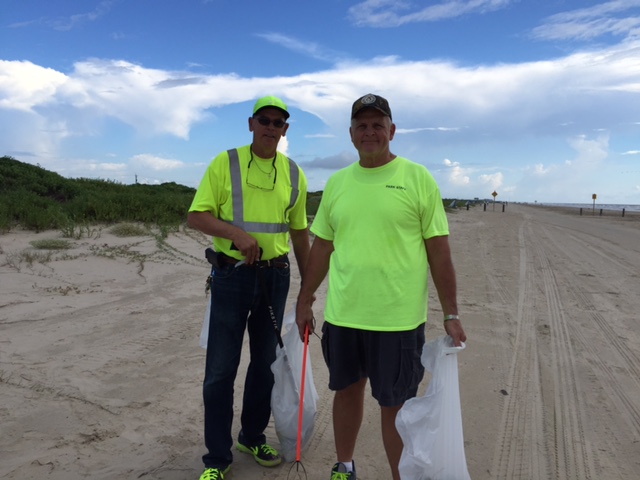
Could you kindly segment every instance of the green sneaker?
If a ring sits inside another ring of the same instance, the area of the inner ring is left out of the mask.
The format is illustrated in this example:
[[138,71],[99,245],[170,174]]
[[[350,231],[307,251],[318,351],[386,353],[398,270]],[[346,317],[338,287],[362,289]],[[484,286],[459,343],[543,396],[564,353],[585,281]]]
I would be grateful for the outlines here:
[[344,464],[338,462],[333,466],[330,480],[356,480],[355,462],[353,462],[353,471],[348,472]]
[[256,462],[261,465],[267,467],[273,467],[279,465],[282,461],[282,459],[278,452],[272,447],[266,443],[255,447],[248,447],[238,442],[237,445],[237,449],[241,452],[253,455]]
[[224,475],[230,471],[231,466],[230,465],[223,469],[219,468],[206,468],[200,477],[200,480],[224,480]]

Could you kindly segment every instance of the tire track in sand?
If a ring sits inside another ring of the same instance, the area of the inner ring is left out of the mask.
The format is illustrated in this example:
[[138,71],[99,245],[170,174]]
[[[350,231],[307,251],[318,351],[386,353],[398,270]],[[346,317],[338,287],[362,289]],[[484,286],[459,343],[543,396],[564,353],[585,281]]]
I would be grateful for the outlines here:
[[517,479],[540,480],[549,478],[549,468],[544,460],[546,456],[541,449],[543,442],[543,414],[538,355],[534,319],[534,301],[533,297],[534,277],[530,247],[525,240],[526,221],[520,227],[518,237],[520,249],[517,310],[515,339],[507,383],[507,394],[504,399],[503,411],[492,469],[492,479]]
[[[572,344],[572,332],[564,315],[562,302],[554,270],[547,254],[549,242],[540,240],[540,236],[546,232],[540,225],[536,225],[538,241],[531,243],[542,282],[542,289],[546,298],[548,319],[550,329],[551,369],[553,380],[553,403],[552,442],[555,474],[552,478],[586,480],[593,478],[594,471],[593,454],[585,438],[585,430],[583,417],[585,410],[576,371],[574,348]],[[532,227],[530,231],[531,239],[536,237]]]

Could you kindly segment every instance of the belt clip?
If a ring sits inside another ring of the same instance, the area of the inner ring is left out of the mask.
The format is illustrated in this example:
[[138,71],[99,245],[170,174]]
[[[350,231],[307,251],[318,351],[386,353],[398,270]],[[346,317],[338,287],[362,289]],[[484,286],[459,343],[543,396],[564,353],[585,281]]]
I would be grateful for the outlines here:
[[269,261],[267,260],[262,260],[262,255],[263,257],[264,252],[262,247],[259,247],[259,257],[257,261],[255,262],[257,267],[260,268],[264,268],[269,266]]

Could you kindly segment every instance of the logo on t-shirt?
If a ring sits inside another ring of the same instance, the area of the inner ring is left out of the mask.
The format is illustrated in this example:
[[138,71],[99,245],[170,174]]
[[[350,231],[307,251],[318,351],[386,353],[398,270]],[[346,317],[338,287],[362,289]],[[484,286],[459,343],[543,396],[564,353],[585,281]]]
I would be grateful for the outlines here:
[[407,190],[406,187],[398,185],[386,185],[385,187],[389,189],[403,190]]

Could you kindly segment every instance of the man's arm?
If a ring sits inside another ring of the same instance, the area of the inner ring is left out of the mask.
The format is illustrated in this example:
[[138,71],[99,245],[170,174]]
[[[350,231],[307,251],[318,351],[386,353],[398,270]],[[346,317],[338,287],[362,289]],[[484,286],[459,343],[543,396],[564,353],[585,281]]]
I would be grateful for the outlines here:
[[304,339],[305,326],[309,326],[309,332],[313,334],[314,328],[314,323],[312,307],[315,297],[315,293],[318,288],[326,276],[329,268],[330,257],[334,249],[332,241],[325,240],[316,236],[311,247],[307,264],[301,284],[301,288],[298,296],[296,308],[296,322],[298,326],[301,340]]
[[188,212],[187,224],[191,227],[196,229],[208,235],[223,238],[230,239],[244,257],[247,264],[251,264],[260,258],[260,248],[257,240],[239,228],[222,221],[213,216],[210,212]]
[[[452,262],[448,236],[438,236],[425,240],[425,245],[432,277],[435,285],[444,315],[458,314],[457,303],[457,291],[455,271]],[[444,327],[448,335],[452,337],[455,346],[460,346],[460,343],[466,341],[466,335],[459,319],[444,321]]]
[[294,229],[290,229],[290,235],[293,248],[298,267],[300,274],[301,280],[304,278],[306,267],[308,261],[310,250],[310,238],[308,229],[298,230]]

